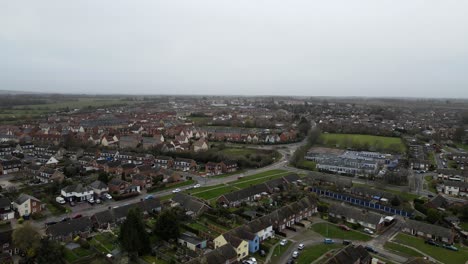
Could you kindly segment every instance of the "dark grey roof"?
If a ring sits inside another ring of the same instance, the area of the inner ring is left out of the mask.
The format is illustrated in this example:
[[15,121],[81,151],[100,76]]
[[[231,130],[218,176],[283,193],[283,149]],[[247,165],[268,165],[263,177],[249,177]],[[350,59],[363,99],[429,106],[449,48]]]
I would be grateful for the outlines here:
[[259,184],[251,186],[247,188],[236,191],[222,195],[230,202],[234,202],[243,200],[258,194],[260,194],[264,192],[269,192],[269,189],[266,184],[262,183],[263,184]]
[[11,206],[11,202],[8,198],[4,197],[0,197],[0,208],[4,208],[9,207]]
[[92,225],[91,221],[89,217],[82,217],[80,218],[72,219],[68,221],[64,222],[60,222],[56,224],[49,226],[46,231],[47,234],[53,237],[67,236],[73,234],[80,232],[83,232],[90,231],[92,227]]
[[91,191],[91,190],[88,186],[84,186],[81,184],[72,184],[74,185],[70,185],[63,188],[62,190],[68,193],[74,192],[79,193]]
[[350,245],[346,247],[338,251],[338,252],[325,262],[327,264],[344,264],[365,263],[370,263],[370,262],[372,258],[368,251],[361,245],[358,246]]
[[451,229],[450,229],[436,225],[434,225],[418,221],[412,220],[408,219],[410,220],[407,220],[404,226],[407,228],[425,233],[426,234],[431,234],[439,237],[450,238],[452,237],[452,233]]
[[329,209],[329,213],[332,214],[342,216],[349,218],[353,218],[353,219],[367,223],[373,224],[377,225],[381,220],[384,216],[373,212],[367,211],[349,206],[344,206],[340,204],[333,204]]
[[225,263],[229,260],[236,259],[237,257],[237,253],[235,249],[230,244],[226,244],[208,253],[203,257],[206,259],[206,264],[216,264]]
[[107,188],[107,186],[104,182],[97,180],[93,182],[88,186],[95,189],[103,189]]
[[192,213],[199,214],[203,209],[207,209],[209,208],[206,204],[194,197],[186,194],[181,193],[177,193],[172,199],[172,201],[179,203],[179,204],[184,210],[194,212]]
[[24,193],[22,193],[14,202],[19,205],[24,203],[25,202],[29,199],[33,199],[39,201],[40,201],[40,200],[34,197]]

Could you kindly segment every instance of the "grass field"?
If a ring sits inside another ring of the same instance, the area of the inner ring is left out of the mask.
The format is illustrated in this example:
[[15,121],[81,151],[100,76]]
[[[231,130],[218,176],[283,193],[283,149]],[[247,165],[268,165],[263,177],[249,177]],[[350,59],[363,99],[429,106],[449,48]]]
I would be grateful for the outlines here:
[[407,257],[423,257],[424,255],[412,249],[401,245],[396,243],[390,242],[388,242],[384,244],[384,248],[388,250],[394,251],[401,254],[405,255]]
[[231,156],[245,156],[249,154],[251,155],[259,153],[257,149],[247,148],[226,148],[220,151],[223,152],[221,153]]
[[316,170],[316,163],[312,161],[302,159],[302,160],[298,162],[296,167],[303,169],[314,171]]
[[423,239],[401,233],[397,235],[395,240],[400,243],[406,245],[413,247],[443,263],[451,264],[454,263],[465,263],[468,259],[468,251],[466,248],[462,248],[458,245],[455,246],[459,248],[459,251],[453,251],[439,247],[433,246],[425,243]]
[[[351,240],[368,241],[372,239],[370,236],[360,232],[352,230],[348,231],[343,230],[341,229],[337,226],[331,223],[319,223],[312,225],[311,229],[315,232],[316,232],[325,237],[332,238]],[[327,234],[327,230],[328,228],[328,232]]]
[[286,252],[288,248],[291,244],[291,241],[288,240],[285,246],[281,246],[279,243],[275,245],[277,246],[275,247],[274,247],[271,259],[271,262],[269,263],[278,263],[282,255]]
[[308,247],[301,251],[296,263],[301,264],[309,264],[326,254],[328,251],[340,248],[343,246],[336,244],[318,244],[320,245],[316,245]]
[[463,230],[468,231],[468,222],[460,222],[460,226]]
[[325,133],[320,136],[320,142],[324,145],[330,147],[346,148],[361,149],[367,149],[377,151],[388,151],[398,153],[405,153],[405,147],[401,139],[396,137],[388,137],[368,135],[352,134],[341,134]]
[[458,143],[456,145],[457,147],[465,150],[468,151],[468,144],[464,144]]
[[194,196],[202,199],[209,200],[216,198],[226,193],[241,189],[246,188],[252,185],[258,184],[266,181],[270,179],[281,177],[290,173],[284,170],[283,170],[272,170],[241,178],[229,184],[223,184],[212,186],[206,187],[202,187],[197,189],[186,191]]

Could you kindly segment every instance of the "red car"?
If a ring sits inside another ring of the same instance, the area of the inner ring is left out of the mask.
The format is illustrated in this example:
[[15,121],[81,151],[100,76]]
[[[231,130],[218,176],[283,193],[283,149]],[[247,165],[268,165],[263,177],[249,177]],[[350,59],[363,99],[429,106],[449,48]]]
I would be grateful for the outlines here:
[[342,230],[349,231],[351,230],[349,227],[343,224],[340,224],[339,226]]
[[80,214],[78,214],[72,217],[74,219],[80,218],[83,216]]

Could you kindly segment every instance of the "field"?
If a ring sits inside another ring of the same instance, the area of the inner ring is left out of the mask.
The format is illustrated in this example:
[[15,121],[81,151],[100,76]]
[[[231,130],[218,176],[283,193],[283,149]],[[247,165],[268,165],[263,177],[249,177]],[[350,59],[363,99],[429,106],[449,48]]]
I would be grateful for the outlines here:
[[465,150],[468,151],[468,144],[463,144],[459,143],[455,145],[457,146],[457,147]]
[[386,151],[398,153],[405,153],[405,147],[401,139],[402,138],[391,137],[375,136],[371,135],[349,134],[341,134],[325,133],[320,136],[320,142],[324,145],[330,147],[347,148],[378,151]]
[[46,104],[28,105],[15,106],[15,107],[7,109],[0,109],[0,119],[6,119],[10,120],[19,119],[34,118],[52,112],[65,109],[81,109],[89,107],[94,107],[92,108],[101,107],[129,104],[135,103],[137,101],[131,101],[117,98],[109,99],[103,99],[91,98],[87,97],[85,98],[76,98],[76,100],[68,99],[59,99]]
[[385,242],[384,248],[388,250],[394,251],[398,253],[400,253],[406,256],[407,257],[422,257],[424,256],[420,253],[412,249],[401,245],[396,243],[391,242],[387,242],[386,244]]
[[296,263],[301,264],[308,264],[313,262],[324,255],[329,251],[335,249],[341,248],[343,246],[336,244],[318,244],[320,245],[316,245],[308,247],[301,251]]
[[316,170],[316,163],[312,161],[302,159],[302,160],[298,162],[296,167],[303,169],[314,171]]
[[425,243],[423,239],[401,233],[397,235],[395,240],[401,244],[407,245],[417,249],[422,252],[430,256],[443,263],[451,264],[454,263],[465,263],[468,259],[468,251],[466,248],[462,248],[458,245],[455,246],[459,248],[459,251],[453,251],[439,247],[433,246]]
[[228,184],[223,184],[207,187],[203,187],[193,190],[189,191],[192,195],[206,200],[210,200],[218,197],[226,193],[245,188],[249,187],[249,186],[261,183],[271,179],[281,177],[289,174],[289,172],[282,170],[272,170],[264,172],[245,177]]
[[330,238],[334,238],[348,240],[370,241],[373,238],[363,233],[356,231],[353,230],[347,231],[341,229],[337,226],[331,223],[318,223],[313,225],[312,225],[311,229],[316,232],[325,237]]

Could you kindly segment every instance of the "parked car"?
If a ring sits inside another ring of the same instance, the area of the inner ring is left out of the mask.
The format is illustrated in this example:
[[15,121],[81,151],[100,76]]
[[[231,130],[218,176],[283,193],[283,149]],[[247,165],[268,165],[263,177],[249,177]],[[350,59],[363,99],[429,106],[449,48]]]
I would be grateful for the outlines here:
[[70,220],[72,218],[68,217],[63,217],[60,222],[65,222]]
[[435,246],[439,246],[441,245],[432,239],[429,239],[425,241],[425,243],[431,245]]
[[178,188],[177,188],[173,190],[172,193],[179,193],[181,190]]
[[87,202],[92,205],[94,205],[95,201],[93,197],[92,197],[88,199]]
[[111,200],[112,198],[113,197],[109,194],[108,193],[104,194],[104,196],[107,200]]
[[299,254],[299,252],[298,251],[294,251],[292,254],[293,259],[294,258],[298,258]]
[[342,230],[349,231],[351,230],[349,227],[343,224],[340,224],[339,226]]
[[50,226],[58,223],[55,221],[49,221],[51,222],[46,222],[45,224],[46,226]]
[[374,232],[368,228],[364,228],[364,232],[370,234],[374,234]]
[[97,200],[96,198],[96,202],[95,200],[96,204],[101,204],[102,201],[98,198]]
[[198,188],[202,186],[200,184],[196,184],[192,187],[194,188]]
[[349,240],[343,240],[342,244],[345,245],[349,245],[353,243]]
[[329,238],[325,238],[324,241],[325,244],[334,244],[334,240],[333,240]]
[[80,218],[83,216],[80,214],[77,214],[71,218],[75,219]]
[[75,202],[71,201],[69,202],[71,203],[69,203],[71,207],[75,206],[76,205]]
[[304,243],[303,245],[302,243],[298,245],[298,250],[303,250],[305,246],[304,247]]
[[285,246],[287,244],[287,240],[285,239],[284,239],[280,241],[280,245],[283,246]]
[[288,260],[286,264],[294,264],[295,262],[293,258],[292,258],[288,259]]
[[56,197],[56,202],[60,204],[66,204],[66,202],[64,198],[59,196],[60,197]]
[[444,248],[454,251],[458,251],[458,248],[452,245],[443,245]]
[[265,258],[266,254],[265,250],[260,250],[260,254],[263,258],[264,256]]
[[250,256],[249,261],[253,263],[251,264],[257,264],[257,260],[253,257],[251,257]]
[[365,246],[365,249],[370,252],[373,253],[378,254],[378,251],[373,248],[374,247],[369,246]]

